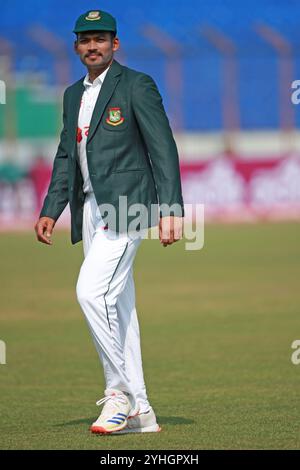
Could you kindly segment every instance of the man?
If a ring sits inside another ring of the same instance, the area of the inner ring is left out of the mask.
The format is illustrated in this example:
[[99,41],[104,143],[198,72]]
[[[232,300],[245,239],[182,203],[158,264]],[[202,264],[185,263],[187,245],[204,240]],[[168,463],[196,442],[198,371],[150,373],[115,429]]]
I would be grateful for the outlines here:
[[[183,219],[184,213],[177,150],[159,92],[151,77],[120,65],[113,57],[119,46],[119,40],[116,35],[116,20],[108,13],[101,11],[89,11],[78,18],[74,31],[76,35],[75,50],[89,73],[65,90],[63,108],[63,128],[54,162],[51,181],[35,230],[39,241],[51,245],[51,235],[56,221],[69,201],[71,213],[71,239],[73,244],[82,239],[85,258],[80,270],[76,288],[78,300],[85,316],[100,359],[103,365],[106,387],[103,398],[96,403],[104,405],[101,414],[91,427],[91,431],[97,433],[156,432],[160,430],[153,410],[148,401],[143,375],[139,328],[136,310],[133,274],[133,260],[146,228],[159,224],[159,238],[164,247],[182,238]],[[143,209],[136,225],[136,204]],[[126,207],[120,203],[121,198],[126,199]],[[111,211],[115,217],[106,214]]]

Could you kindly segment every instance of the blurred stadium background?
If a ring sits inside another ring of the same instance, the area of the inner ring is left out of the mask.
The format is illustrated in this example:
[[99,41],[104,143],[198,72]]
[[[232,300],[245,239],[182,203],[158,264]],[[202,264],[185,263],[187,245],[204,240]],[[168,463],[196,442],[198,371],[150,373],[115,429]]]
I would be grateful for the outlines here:
[[[21,2],[4,0],[1,3],[0,34],[0,79],[6,84],[6,104],[0,104],[0,219],[2,228],[29,226],[38,213],[47,188],[62,122],[62,95],[65,88],[85,74],[85,69],[73,52],[73,23],[78,15],[89,8],[102,8],[111,11],[118,19],[121,49],[115,57],[122,63],[152,75],[159,86],[175,135],[179,150],[185,203],[205,203],[206,219],[230,221],[269,219],[300,219],[300,113],[298,107],[291,102],[292,82],[300,76],[300,31],[298,25],[300,3],[292,0],[229,1],[153,1],[144,8],[138,0],[90,2],[49,0],[43,2],[28,0],[24,10]],[[58,225],[68,224],[69,216],[67,208]]]

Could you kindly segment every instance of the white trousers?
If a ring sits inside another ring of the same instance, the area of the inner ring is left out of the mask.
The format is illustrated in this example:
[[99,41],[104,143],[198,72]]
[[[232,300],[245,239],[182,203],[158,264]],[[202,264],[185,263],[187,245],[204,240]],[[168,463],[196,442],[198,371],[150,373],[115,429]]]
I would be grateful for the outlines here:
[[146,411],[150,406],[147,397],[143,374],[140,341],[140,334],[135,302],[135,291],[133,273],[133,262],[138,248],[141,242],[141,237],[136,236],[132,238],[127,234],[119,234],[103,228],[104,224],[93,192],[85,196],[83,215],[83,240],[84,260],[80,270],[76,287],[77,298],[85,317],[104,370],[106,389],[117,389],[129,393],[133,408],[138,408],[142,411]]

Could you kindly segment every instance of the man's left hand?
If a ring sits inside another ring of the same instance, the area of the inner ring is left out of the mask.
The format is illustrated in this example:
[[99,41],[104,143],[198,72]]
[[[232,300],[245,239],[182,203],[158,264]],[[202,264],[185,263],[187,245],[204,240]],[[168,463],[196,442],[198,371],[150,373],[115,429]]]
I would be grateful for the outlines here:
[[159,235],[160,241],[163,245],[165,247],[181,239],[183,234],[183,217],[167,216],[160,218],[159,224]]

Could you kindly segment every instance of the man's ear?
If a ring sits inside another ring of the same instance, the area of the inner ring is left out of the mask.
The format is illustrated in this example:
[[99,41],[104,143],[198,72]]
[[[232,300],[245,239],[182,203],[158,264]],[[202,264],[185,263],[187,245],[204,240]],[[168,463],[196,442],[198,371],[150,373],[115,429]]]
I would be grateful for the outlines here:
[[113,50],[114,52],[118,50],[120,46],[120,42],[118,37],[114,37],[116,38],[113,38]]
[[77,40],[75,40],[74,43],[74,50],[76,54],[78,54],[77,45]]

